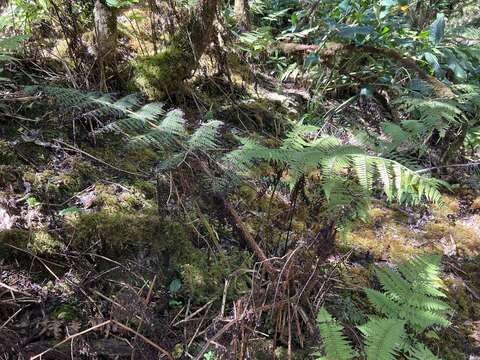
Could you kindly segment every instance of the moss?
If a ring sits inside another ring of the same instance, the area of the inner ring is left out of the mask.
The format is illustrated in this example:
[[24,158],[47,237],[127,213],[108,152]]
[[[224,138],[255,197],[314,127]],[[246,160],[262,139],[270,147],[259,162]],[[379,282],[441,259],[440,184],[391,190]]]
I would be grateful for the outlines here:
[[[161,219],[157,215],[147,212],[128,213],[119,211],[113,212],[104,210],[94,213],[88,213],[80,214],[70,220],[65,229],[67,233],[72,234],[70,247],[75,250],[92,252],[100,254],[109,258],[119,260],[136,257],[140,254],[148,259],[148,267],[159,275],[159,281],[166,286],[174,278],[180,277],[183,285],[181,293],[197,302],[202,302],[215,298],[220,298],[223,292],[224,281],[233,271],[239,267],[248,265],[249,256],[241,252],[228,257],[228,263],[225,257],[210,258],[208,252],[195,247],[189,239],[192,235],[188,227],[182,222],[166,219]],[[229,290],[229,294],[234,294],[247,289],[244,281],[233,281]],[[101,259],[97,259],[100,267],[102,267]]]
[[134,64],[136,83],[150,98],[161,98],[168,94],[173,89],[179,86],[179,82],[184,79],[178,77],[188,72],[188,66],[185,60],[185,55],[182,50],[174,45],[171,45],[158,54],[149,56],[141,57],[136,60]]
[[140,193],[144,194],[145,198],[148,200],[156,199],[156,186],[153,182],[145,180],[137,180],[133,182],[133,187],[139,191]]
[[[52,255],[62,249],[63,243],[51,235],[45,230],[36,231],[32,233],[26,230],[20,229],[12,229],[10,230],[5,230],[0,232],[0,259],[4,259],[8,261],[13,260],[17,260],[21,261],[24,259],[30,262],[32,259],[21,250],[28,250],[37,255]],[[14,246],[16,248],[12,248],[10,245]]]
[[130,148],[125,151],[124,156],[122,160],[122,168],[128,171],[135,172],[141,169],[147,171],[154,167],[155,163],[158,159],[158,155],[151,149],[147,148],[141,149],[134,148]]
[[453,309],[451,322],[455,325],[446,328],[440,335],[440,340],[434,345],[438,346],[443,358],[455,360],[467,358],[466,354],[471,353],[475,347],[474,340],[469,337],[475,331],[473,324],[480,319],[480,304],[476,298],[480,292],[480,280],[478,276],[480,269],[480,265],[477,260],[463,264],[458,264],[458,267],[462,272],[463,279],[455,276],[451,276],[444,281],[449,288],[448,299]]
[[0,165],[18,165],[19,159],[10,145],[4,141],[0,141]]
[[480,217],[478,220],[474,215],[470,220],[465,222],[461,221],[457,223],[446,222],[430,223],[425,226],[425,231],[424,238],[430,241],[431,246],[441,251],[446,244],[452,243],[455,247],[455,252],[461,256],[475,256],[480,254],[480,232],[477,230],[480,226]]
[[43,230],[32,233],[31,241],[30,241],[26,247],[35,254],[40,255],[45,255],[45,254],[49,255],[53,254],[57,252],[62,248],[63,244],[58,240],[51,236],[47,231]]
[[35,196],[45,202],[49,202],[60,203],[82,190],[90,184],[97,175],[97,170],[90,163],[77,158],[71,158],[66,165],[66,169],[61,172],[50,170],[45,170],[40,172],[32,171],[28,171],[23,174],[23,180],[31,184],[32,190]]
[[16,247],[21,249],[25,249],[28,244],[30,239],[30,235],[28,231],[23,230],[19,229],[12,229],[0,231],[0,259],[5,259],[9,260],[15,257],[19,253],[14,249],[8,245],[12,245]]
[[9,165],[0,165],[0,187],[2,188],[13,187],[13,190],[19,190],[23,188],[21,168],[19,166]]
[[78,319],[78,315],[77,309],[75,306],[68,304],[63,304],[56,309],[52,316],[54,320],[72,321]]
[[[79,250],[86,250],[92,247],[103,255],[119,258],[124,258],[148,244],[162,250],[172,249],[172,256],[182,256],[178,251],[191,250],[192,246],[186,237],[185,231],[174,222],[159,219],[156,215],[141,213],[134,214],[122,212],[111,212],[106,209],[95,213],[80,214],[67,225],[67,231],[72,233],[72,247]],[[175,244],[179,249],[173,249]]]
[[121,211],[134,213],[142,209],[151,209],[153,214],[154,205],[153,202],[147,200],[144,194],[136,190],[136,188],[128,189],[123,188],[120,192],[118,186],[111,184],[106,185],[104,184],[95,184],[94,197],[95,195],[93,206],[105,211],[114,212]]
[[448,195],[442,195],[442,204],[432,206],[432,212],[436,219],[447,219],[449,215],[453,215],[458,213],[460,209],[460,205],[459,201],[456,197]]

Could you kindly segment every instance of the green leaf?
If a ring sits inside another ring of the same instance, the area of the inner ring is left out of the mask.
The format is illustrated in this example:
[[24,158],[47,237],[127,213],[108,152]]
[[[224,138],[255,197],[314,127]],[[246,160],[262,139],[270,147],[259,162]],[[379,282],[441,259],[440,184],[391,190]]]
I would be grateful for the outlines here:
[[432,68],[437,75],[440,74],[441,70],[441,66],[440,65],[437,57],[433,54],[429,52],[426,52],[424,55],[425,60],[429,63]]
[[351,39],[355,37],[357,35],[369,35],[375,33],[375,31],[373,27],[369,26],[347,26],[340,30],[339,35],[339,36],[344,38]]
[[40,203],[35,197],[31,196],[32,197],[28,197],[26,201],[29,207],[33,207],[39,205]]
[[177,278],[173,280],[172,281],[169,286],[169,291],[171,295],[175,295],[180,289],[182,285],[180,279]]
[[69,208],[62,209],[59,213],[60,216],[64,216],[70,214],[77,213],[82,211],[82,209],[77,207],[67,207]]
[[434,44],[439,44],[443,38],[444,34],[445,26],[445,18],[443,13],[438,13],[440,14],[437,14],[436,20],[432,23],[430,31],[430,41]]

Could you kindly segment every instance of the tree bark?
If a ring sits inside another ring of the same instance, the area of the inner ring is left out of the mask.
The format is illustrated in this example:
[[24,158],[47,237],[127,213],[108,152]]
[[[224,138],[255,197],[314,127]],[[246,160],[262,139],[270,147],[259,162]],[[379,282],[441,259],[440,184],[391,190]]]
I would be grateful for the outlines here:
[[96,0],[94,10],[94,17],[96,41],[97,61],[100,78],[99,86],[101,90],[107,90],[107,79],[116,73],[116,51],[118,34],[117,29],[117,17],[116,10],[109,7],[101,0]]
[[175,93],[182,81],[191,77],[193,72],[197,69],[200,59],[210,43],[214,29],[213,22],[215,18],[217,6],[220,0],[200,0],[186,25],[181,27],[173,37],[168,47],[157,55],[144,57],[136,61],[137,79],[137,83],[152,97],[160,98],[170,94]]
[[250,12],[248,0],[235,0],[234,5],[234,13],[237,25],[237,27],[240,32],[249,31],[251,30]]
[[8,3],[8,0],[0,0],[0,12],[2,12],[4,7],[6,7]]

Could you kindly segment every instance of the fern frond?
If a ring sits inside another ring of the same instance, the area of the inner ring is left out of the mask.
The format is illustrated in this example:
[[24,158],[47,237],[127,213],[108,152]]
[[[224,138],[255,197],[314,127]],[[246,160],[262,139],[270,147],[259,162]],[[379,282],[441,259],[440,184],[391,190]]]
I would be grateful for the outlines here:
[[354,355],[353,350],[351,345],[342,332],[344,328],[336,322],[323,306],[319,311],[316,321],[323,341],[323,348],[325,355],[320,359],[331,360],[347,360],[352,359]]
[[408,360],[442,360],[439,358],[435,355],[424,345],[420,343],[416,343],[410,350],[408,356]]
[[450,308],[448,304],[440,299],[446,296],[441,290],[443,286],[439,274],[439,257],[429,256],[417,256],[406,262],[397,263],[398,272],[389,268],[377,269],[376,274],[382,286],[384,293],[371,289],[365,289],[367,297],[376,310],[386,316],[403,320],[418,332],[423,331],[428,328],[434,326],[446,327],[451,323],[444,317]]
[[364,336],[365,342],[365,352],[368,360],[394,360],[404,336],[405,336],[404,322],[396,319],[373,319],[363,325],[358,327]]
[[214,120],[210,120],[199,127],[192,135],[188,140],[188,147],[189,151],[200,150],[206,151],[216,149],[218,146],[218,138],[219,128],[224,124],[220,121]]

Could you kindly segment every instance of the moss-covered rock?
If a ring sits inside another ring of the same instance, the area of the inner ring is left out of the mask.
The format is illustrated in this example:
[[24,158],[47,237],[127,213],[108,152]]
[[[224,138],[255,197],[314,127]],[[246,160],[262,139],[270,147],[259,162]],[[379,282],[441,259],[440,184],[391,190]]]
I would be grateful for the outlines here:
[[181,49],[174,45],[171,45],[158,54],[138,58],[134,63],[135,75],[136,84],[151,98],[162,98],[174,89],[179,87],[182,80],[181,75],[188,73],[189,65],[185,58],[186,57]]
[[64,245],[62,242],[45,230],[29,231],[21,229],[12,229],[0,231],[0,259],[4,259],[8,262],[15,261],[22,262],[24,261],[31,262],[31,256],[26,253],[30,252],[36,255],[52,255],[57,253],[63,249]]

